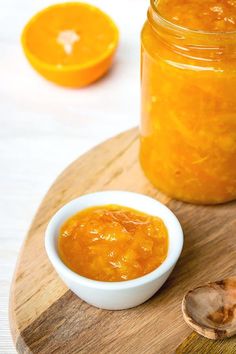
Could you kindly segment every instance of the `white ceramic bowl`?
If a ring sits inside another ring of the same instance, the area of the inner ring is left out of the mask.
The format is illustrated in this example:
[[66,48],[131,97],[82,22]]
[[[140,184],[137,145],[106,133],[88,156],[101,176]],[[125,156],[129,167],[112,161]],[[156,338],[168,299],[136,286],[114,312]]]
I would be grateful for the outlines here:
[[[172,271],[181,253],[183,245],[183,233],[179,222],[175,215],[165,206],[159,202],[151,198],[144,195],[123,191],[105,191],[85,195],[73,200],[60,209],[52,218],[47,227],[45,237],[45,247],[49,258],[56,271],[65,283],[75,294],[88,303],[99,308],[111,310],[118,310],[130,308],[138,305],[149,299],[164,283]],[[140,211],[159,217],[163,220],[168,231],[169,239],[169,245],[167,257],[163,263],[158,268],[146,275],[132,280],[116,282],[104,282],[89,279],[79,275],[71,270],[63,263],[58,254],[57,241],[60,228],[63,223],[71,216],[79,211],[88,207],[105,205],[107,204],[116,204],[133,208]]]

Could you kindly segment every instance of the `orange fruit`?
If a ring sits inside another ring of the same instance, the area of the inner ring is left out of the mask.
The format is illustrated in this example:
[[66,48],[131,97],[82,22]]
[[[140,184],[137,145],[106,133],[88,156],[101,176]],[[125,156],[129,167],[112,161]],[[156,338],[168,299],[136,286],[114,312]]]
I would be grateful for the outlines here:
[[26,56],[33,67],[42,75],[47,79],[62,86],[73,87],[79,87],[87,85],[93,82],[105,74],[106,71],[110,68],[114,54],[118,44],[118,30],[111,18],[99,9],[88,4],[87,3],[66,3],[54,5],[47,8],[36,14],[28,23],[25,27],[22,34],[22,45]]

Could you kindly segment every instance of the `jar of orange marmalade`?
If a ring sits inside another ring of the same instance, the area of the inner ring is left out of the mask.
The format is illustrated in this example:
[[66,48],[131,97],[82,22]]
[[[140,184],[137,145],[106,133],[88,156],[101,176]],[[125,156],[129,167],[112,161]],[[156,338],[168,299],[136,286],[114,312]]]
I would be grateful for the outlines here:
[[140,156],[141,164],[146,175],[156,187],[171,197],[189,202],[207,204],[216,204],[236,199],[236,0],[152,0],[148,13],[148,19],[142,30],[142,54],[141,67],[142,101],[141,139]]

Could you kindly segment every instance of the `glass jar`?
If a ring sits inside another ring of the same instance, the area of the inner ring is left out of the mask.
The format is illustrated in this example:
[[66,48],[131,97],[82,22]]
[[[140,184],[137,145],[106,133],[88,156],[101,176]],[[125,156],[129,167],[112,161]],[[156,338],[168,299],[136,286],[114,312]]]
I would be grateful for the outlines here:
[[159,15],[157,10],[156,1],[152,0],[148,13],[148,19],[142,31],[141,70],[142,105],[140,160],[145,174],[156,187],[171,197],[189,202],[208,204],[216,204],[236,199],[236,32],[206,32],[187,29],[169,22]]

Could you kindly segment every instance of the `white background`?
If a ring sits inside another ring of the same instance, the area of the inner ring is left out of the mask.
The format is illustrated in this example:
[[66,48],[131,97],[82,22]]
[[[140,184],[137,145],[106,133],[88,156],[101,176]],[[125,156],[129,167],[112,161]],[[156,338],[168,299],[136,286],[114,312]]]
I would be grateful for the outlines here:
[[15,353],[10,334],[8,320],[8,300],[10,283],[19,249],[26,234],[33,216],[42,198],[58,174],[72,161],[92,147],[107,138],[133,126],[138,125],[139,117],[139,38],[142,25],[146,17],[146,12],[149,0],[88,0],[112,16],[120,30],[120,44],[112,70],[107,76],[95,84],[83,89],[77,90],[63,89],[47,82],[31,69],[24,56],[20,44],[20,34],[25,24],[33,14],[53,2],[45,0],[0,0],[0,227],[0,354]]

